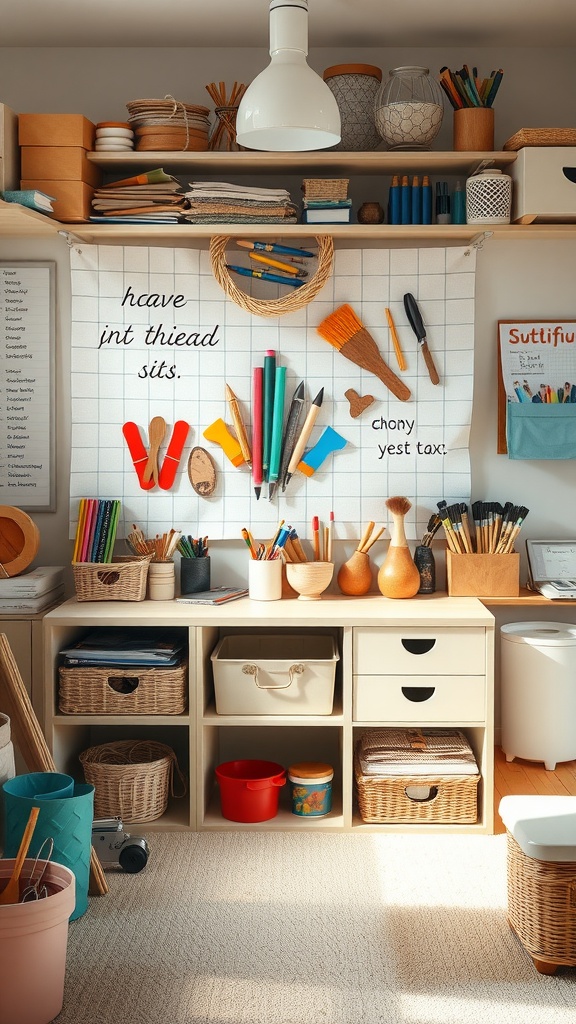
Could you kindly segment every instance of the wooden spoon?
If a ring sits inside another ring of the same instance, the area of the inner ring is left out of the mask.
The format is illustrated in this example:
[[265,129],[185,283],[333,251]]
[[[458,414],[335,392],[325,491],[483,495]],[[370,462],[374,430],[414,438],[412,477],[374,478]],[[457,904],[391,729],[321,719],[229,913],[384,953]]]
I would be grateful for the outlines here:
[[26,858],[35,828],[37,819],[40,811],[40,807],[32,807],[16,858],[10,879],[0,895],[0,905],[17,904],[20,898],[19,885],[19,879],[24,862]]
[[146,483],[152,478],[155,484],[158,484],[159,467],[158,466],[158,455],[160,447],[164,439],[167,427],[164,418],[160,416],[152,417],[152,419],[149,424],[149,444],[148,461],[143,474],[143,482]]

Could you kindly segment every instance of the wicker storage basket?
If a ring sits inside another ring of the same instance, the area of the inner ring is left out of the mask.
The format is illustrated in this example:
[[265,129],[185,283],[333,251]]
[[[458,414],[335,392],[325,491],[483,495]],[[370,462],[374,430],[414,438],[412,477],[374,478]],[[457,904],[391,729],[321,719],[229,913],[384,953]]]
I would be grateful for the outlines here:
[[135,558],[131,558],[113,563],[72,563],[73,575],[77,598],[81,601],[116,600],[125,601],[140,601],[145,600],[148,568],[152,555]]
[[62,714],[178,715],[186,711],[186,663],[177,666],[164,668],[131,666],[77,667],[59,667],[59,709]]
[[534,960],[553,965],[576,966],[576,862],[549,862],[526,856],[512,835],[508,830],[507,835],[507,893],[509,922],[525,949]]
[[[163,815],[167,807],[169,795],[182,797],[186,791],[186,782],[178,766],[175,753],[168,745],[148,740],[133,741],[129,740],[112,742],[89,748],[80,754],[86,782],[95,787],[94,802],[94,818],[102,818],[120,816],[125,823],[141,823],[155,820]],[[174,774],[176,770],[182,787],[182,792],[177,794],[174,790]]]
[[[461,745],[462,767],[461,773],[454,768],[442,772],[442,763],[438,759],[438,770],[422,770],[423,764],[417,771],[418,751],[427,742],[432,744],[435,735],[445,737],[450,730],[408,730],[380,729],[370,733],[386,743],[389,734],[390,771],[385,767],[377,774],[368,774],[360,761],[362,740],[356,746],[354,760],[354,772],[359,810],[363,821],[370,823],[411,823],[468,824],[477,822],[477,792],[480,775],[477,771],[469,771],[473,755],[463,735],[454,729],[454,749],[458,758]],[[402,771],[398,770],[414,735],[418,738],[407,759]],[[394,743],[400,741],[395,765],[391,760],[395,753]],[[427,763],[431,757],[427,753]]]

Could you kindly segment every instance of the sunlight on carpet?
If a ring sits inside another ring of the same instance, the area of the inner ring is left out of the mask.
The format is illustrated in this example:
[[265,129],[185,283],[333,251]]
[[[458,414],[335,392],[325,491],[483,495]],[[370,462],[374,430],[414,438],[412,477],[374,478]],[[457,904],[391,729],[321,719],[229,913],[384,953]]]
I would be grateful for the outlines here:
[[574,1024],[576,969],[550,977],[539,976],[506,922],[505,836],[240,832],[150,833],[151,857],[145,870],[135,876],[108,870],[109,895],[91,899],[87,914],[70,925],[65,1004],[56,1024],[118,1024],[119,1005],[109,992],[121,994],[121,1018],[128,1024],[480,1024]]

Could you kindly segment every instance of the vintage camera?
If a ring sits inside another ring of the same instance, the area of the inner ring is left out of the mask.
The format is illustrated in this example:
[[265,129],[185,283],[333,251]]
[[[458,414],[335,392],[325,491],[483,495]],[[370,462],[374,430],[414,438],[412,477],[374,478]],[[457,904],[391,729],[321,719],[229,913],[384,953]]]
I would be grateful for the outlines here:
[[144,868],[148,860],[149,848],[145,839],[140,836],[132,836],[124,830],[123,821],[118,817],[102,819],[94,819],[92,826],[92,844],[103,866],[114,863],[119,863],[123,870],[129,873],[137,873]]

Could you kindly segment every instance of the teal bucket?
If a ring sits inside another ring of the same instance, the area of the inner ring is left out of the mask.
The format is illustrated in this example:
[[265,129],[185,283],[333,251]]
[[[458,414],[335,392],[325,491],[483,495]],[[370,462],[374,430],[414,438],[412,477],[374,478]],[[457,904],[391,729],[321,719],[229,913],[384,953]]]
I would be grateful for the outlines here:
[[[4,857],[8,858],[16,856],[32,807],[37,805],[40,809],[28,856],[33,857],[37,855],[43,842],[51,837],[54,842],[52,860],[70,869],[75,874],[76,890],[75,908],[69,920],[75,920],[85,912],[88,906],[88,895],[94,798],[94,786],[86,784],[75,784],[71,777],[52,773],[32,773],[18,776],[3,783],[5,822]],[[69,795],[54,795],[69,791]],[[70,779],[71,786],[62,780]]]

